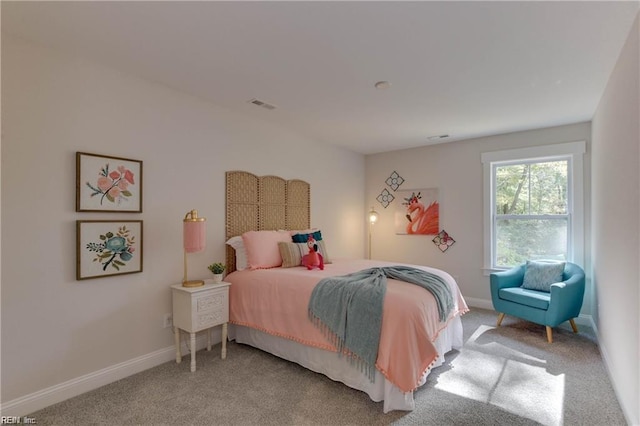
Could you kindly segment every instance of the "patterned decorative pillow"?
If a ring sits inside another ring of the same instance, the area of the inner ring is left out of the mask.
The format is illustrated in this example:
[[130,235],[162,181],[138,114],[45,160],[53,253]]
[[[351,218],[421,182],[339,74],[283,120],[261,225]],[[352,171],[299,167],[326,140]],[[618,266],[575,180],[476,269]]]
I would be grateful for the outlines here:
[[292,234],[292,241],[299,245],[299,249],[302,256],[307,255],[309,250],[307,244],[309,234],[313,235],[313,237],[316,241],[318,248],[319,253],[323,256],[323,262],[326,264],[332,263],[330,258],[327,252],[325,243],[322,237],[321,230],[317,229],[309,230],[310,232]]
[[550,287],[552,283],[562,282],[563,274],[565,266],[565,262],[549,262],[527,261],[525,268],[525,272],[522,287],[528,289],[540,291],[550,292]]
[[[328,264],[332,263],[332,262],[327,252],[326,246],[324,240],[316,240],[316,244],[318,245],[318,252],[322,255],[323,259],[323,263]],[[300,251],[302,256],[308,254],[309,249],[306,242],[304,243],[295,243],[298,247]]]

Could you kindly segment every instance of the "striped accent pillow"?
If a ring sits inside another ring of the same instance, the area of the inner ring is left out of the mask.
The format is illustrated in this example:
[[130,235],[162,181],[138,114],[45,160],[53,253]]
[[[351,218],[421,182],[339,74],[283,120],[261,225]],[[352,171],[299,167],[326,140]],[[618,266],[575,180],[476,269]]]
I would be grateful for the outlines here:
[[[279,242],[278,246],[282,260],[282,268],[289,268],[301,265],[302,259],[302,255],[298,246],[296,243],[288,242]],[[305,246],[306,249],[306,243]]]

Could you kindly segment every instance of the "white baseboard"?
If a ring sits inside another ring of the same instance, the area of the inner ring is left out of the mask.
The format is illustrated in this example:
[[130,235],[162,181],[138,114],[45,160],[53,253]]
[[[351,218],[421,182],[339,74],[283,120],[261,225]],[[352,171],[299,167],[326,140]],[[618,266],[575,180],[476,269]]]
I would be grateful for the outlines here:
[[[82,376],[7,402],[0,406],[0,412],[2,416],[24,416],[47,407],[132,375],[172,360],[175,360],[176,352],[174,345],[156,351]],[[196,342],[197,351],[206,347],[206,335],[199,335]],[[212,344],[216,344],[221,342],[220,330],[215,330],[212,334]],[[187,353],[182,345],[183,359]]]
[[475,307],[484,309],[493,310],[493,305],[491,300],[480,299],[467,297],[464,297],[466,302],[469,307]]
[[595,328],[595,324],[591,315],[581,314],[576,318],[575,319],[576,324],[581,325],[585,325],[590,327],[594,330],[596,337],[596,341],[597,339],[597,329]]

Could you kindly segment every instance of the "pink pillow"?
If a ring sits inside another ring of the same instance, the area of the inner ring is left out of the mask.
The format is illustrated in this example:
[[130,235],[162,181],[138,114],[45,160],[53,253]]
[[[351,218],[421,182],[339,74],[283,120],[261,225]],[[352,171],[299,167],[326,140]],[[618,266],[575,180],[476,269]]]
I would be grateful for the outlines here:
[[291,242],[291,237],[288,231],[248,231],[241,236],[243,240],[247,255],[248,265],[250,269],[264,269],[282,266],[282,259],[278,245],[279,242]]

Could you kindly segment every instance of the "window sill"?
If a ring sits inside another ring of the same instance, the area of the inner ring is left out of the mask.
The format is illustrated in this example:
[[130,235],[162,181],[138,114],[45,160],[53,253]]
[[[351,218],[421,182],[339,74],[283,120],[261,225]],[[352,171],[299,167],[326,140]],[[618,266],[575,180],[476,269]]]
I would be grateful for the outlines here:
[[485,276],[490,276],[491,273],[504,271],[510,269],[508,268],[497,268],[487,267],[483,267],[482,269],[484,277]]

